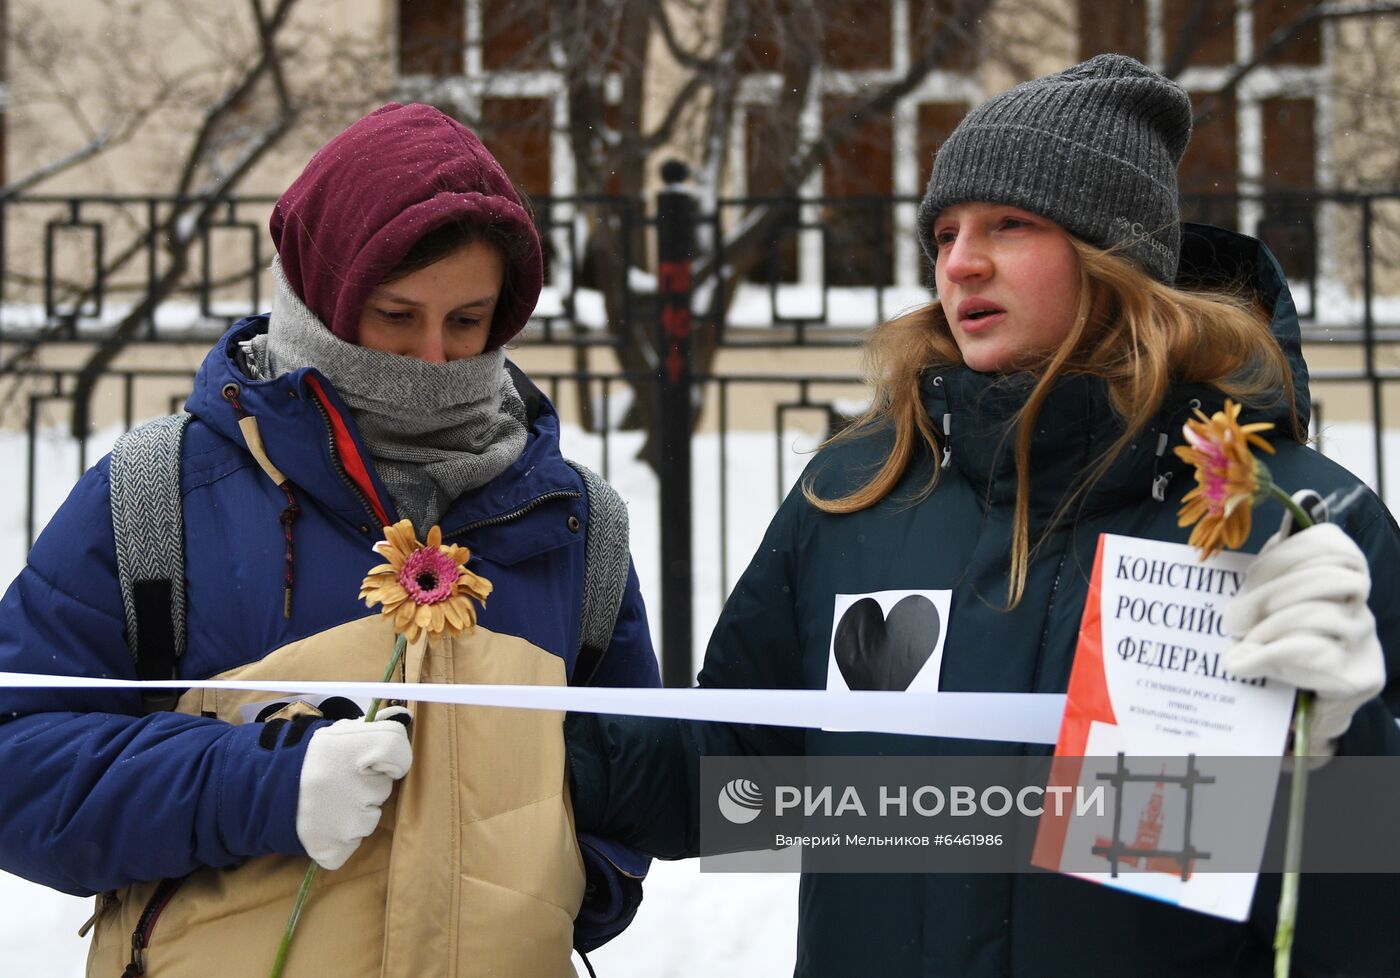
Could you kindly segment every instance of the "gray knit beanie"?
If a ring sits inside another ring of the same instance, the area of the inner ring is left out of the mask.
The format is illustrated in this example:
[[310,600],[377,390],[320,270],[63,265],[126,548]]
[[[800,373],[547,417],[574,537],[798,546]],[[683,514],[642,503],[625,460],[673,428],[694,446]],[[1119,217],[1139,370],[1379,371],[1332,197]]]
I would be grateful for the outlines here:
[[1047,217],[1090,244],[1119,251],[1163,283],[1174,281],[1180,249],[1177,169],[1192,131],[1192,104],[1182,87],[1126,55],[1104,54],[1052,75],[1021,84],[971,110],[939,149],[917,222],[919,239],[930,260],[937,262],[931,227],[940,211],[955,204],[974,201],[1007,204]]

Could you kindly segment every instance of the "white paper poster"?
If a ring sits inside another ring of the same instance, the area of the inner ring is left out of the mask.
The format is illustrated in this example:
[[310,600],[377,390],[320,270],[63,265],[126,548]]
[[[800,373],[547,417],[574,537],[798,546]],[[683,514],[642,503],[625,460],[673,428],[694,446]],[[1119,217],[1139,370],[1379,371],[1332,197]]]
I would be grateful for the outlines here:
[[[1207,863],[1171,855],[1185,851],[1211,852],[1229,844],[1233,864],[1260,864],[1278,772],[1267,765],[1229,767],[1233,785],[1226,802],[1210,790],[1211,757],[1280,757],[1286,743],[1296,689],[1281,683],[1232,677],[1221,665],[1221,654],[1231,643],[1220,622],[1225,608],[1239,589],[1252,556],[1224,552],[1202,563],[1189,546],[1106,534],[1100,540],[1056,750],[1056,784],[1079,784],[1084,791],[1105,783],[1105,766],[1078,765],[1072,758],[1126,756],[1123,770],[1134,779],[1113,783],[1113,801],[1122,811],[1120,838],[1107,840],[1083,818],[1042,818],[1033,862],[1046,868],[1061,869],[1073,853],[1075,867],[1084,865],[1084,853],[1103,852],[1104,872],[1070,874],[1236,921],[1247,918],[1258,874],[1199,871]],[[1254,826],[1246,845],[1257,846],[1258,859],[1240,851],[1240,826]],[[1118,876],[1111,873],[1110,854],[1120,859]],[[1232,829],[1226,843],[1211,827]]]

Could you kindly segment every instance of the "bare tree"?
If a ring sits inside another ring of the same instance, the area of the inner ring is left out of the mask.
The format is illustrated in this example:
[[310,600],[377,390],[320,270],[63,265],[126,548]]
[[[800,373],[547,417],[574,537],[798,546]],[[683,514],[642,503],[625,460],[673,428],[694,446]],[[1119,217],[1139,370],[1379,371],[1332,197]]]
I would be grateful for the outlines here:
[[[1202,101],[1196,112],[1196,125],[1208,122],[1224,103],[1233,97],[1243,82],[1298,39],[1307,30],[1316,30],[1322,23],[1362,19],[1383,24],[1380,32],[1368,32],[1362,35],[1370,41],[1363,46],[1375,52],[1375,39],[1389,36],[1395,38],[1395,15],[1400,13],[1400,2],[1331,2],[1327,0],[1296,4],[1291,16],[1278,25],[1254,50],[1251,58],[1233,65],[1225,82]],[[1167,74],[1174,76],[1184,69],[1190,50],[1190,42],[1183,42],[1165,70]],[[1393,76],[1372,78],[1383,85],[1393,82]],[[1381,92],[1369,88],[1363,95],[1366,100]],[[1350,57],[1348,52],[1339,54],[1342,59]],[[1196,8],[1202,6],[1202,0],[1196,0]],[[1254,5],[1258,6],[1261,0],[1251,0]]]
[[1400,3],[1350,4],[1356,11],[1337,31],[1334,58],[1342,67],[1333,89],[1334,128],[1347,136],[1334,150],[1334,170],[1336,185],[1345,190],[1393,189],[1400,185],[1400,154],[1397,150],[1396,133],[1400,131],[1400,15]]
[[[482,34],[483,52],[513,41],[522,65],[545,66],[562,77],[568,107],[566,134],[573,158],[575,193],[581,197],[631,196],[634,214],[645,208],[639,194],[650,168],[681,146],[690,160],[702,211],[710,214],[735,178],[730,170],[745,75],[763,71],[778,78],[762,135],[763,200],[730,214],[722,241],[707,240],[692,283],[704,306],[697,310],[694,350],[696,372],[708,372],[718,349],[718,331],[737,288],[772,249],[774,238],[792,218],[792,208],[773,201],[797,197],[803,185],[873,118],[888,112],[931,73],[977,39],[977,24],[994,0],[965,0],[913,5],[918,46],[905,68],[841,101],[840,113],[822,112],[818,79],[841,32],[860,28],[861,4],[831,0],[729,0],[723,3],[673,0],[526,0],[513,4],[505,38]],[[641,239],[625,240],[639,225],[622,219],[618,207],[589,209],[589,233],[581,263],[591,284],[601,290],[622,368],[633,377],[653,374],[658,364],[652,311],[630,286],[628,262],[639,265],[645,253]],[[655,411],[653,384],[637,383],[629,423],[651,433]],[[824,120],[815,140],[805,135],[797,121],[815,110]],[[534,29],[528,44],[518,41],[517,23],[528,22]],[[492,119],[476,117],[475,121],[490,139]],[[651,440],[642,448],[642,457],[655,461]],[[591,416],[586,396],[581,406],[586,420]],[[654,81],[666,75],[664,90]]]
[[[874,17],[862,5],[836,0],[737,0],[708,4],[684,0],[527,0],[511,4],[514,20],[534,27],[527,45],[516,27],[508,26],[523,61],[558,72],[566,88],[568,142],[573,155],[575,192],[583,197],[636,194],[661,155],[687,146],[703,213],[712,214],[734,181],[734,140],[747,138],[737,119],[755,108],[744,101],[745,76],[761,73],[774,82],[761,116],[760,151],[748,177],[751,203],[727,208],[721,240],[707,240],[693,277],[697,298],[694,366],[702,375],[710,369],[736,288],[774,254],[779,237],[790,234],[797,211],[791,203],[819,170],[838,164],[868,123],[887,115],[936,70],[970,70],[969,52],[1020,79],[1037,74],[1048,34],[1074,38],[1077,26],[1063,4],[1037,0],[962,0],[908,5],[910,50],[901,70],[876,73],[856,91],[832,100],[822,78],[843,43],[860,42],[861,16]],[[630,286],[627,262],[640,263],[641,243],[623,239],[634,226],[602,208],[591,212],[584,265],[603,297],[624,370],[639,377],[657,369],[653,316]],[[1214,126],[1221,106],[1249,76],[1322,21],[1388,12],[1397,4],[1307,2],[1290,4],[1282,20],[1244,63],[1233,58],[1222,90],[1200,101],[1197,127]],[[1166,73],[1179,76],[1211,45],[1235,50],[1233,3],[1193,0],[1183,5],[1165,46]],[[637,384],[631,422],[651,432],[654,408],[652,386]],[[482,50],[511,46],[511,37],[493,37],[485,23]],[[829,237],[839,232],[840,213],[827,214]],[[664,93],[652,80],[668,75]],[[490,118],[475,120],[490,135]],[[801,120],[821,119],[815,132]]]
[[[384,70],[374,71],[371,59],[384,56],[353,38],[309,38],[309,27],[293,23],[299,0],[246,0],[222,10],[212,19],[176,0],[123,0],[109,5],[101,41],[83,44],[39,2],[17,8],[11,28],[11,65],[32,124],[43,125],[44,110],[54,112],[80,140],[79,145],[57,146],[53,155],[0,189],[0,198],[12,199],[83,167],[122,146],[149,140],[179,147],[156,168],[167,181],[163,194],[172,200],[155,222],[129,221],[140,231],[105,260],[95,280],[76,285],[69,304],[79,308],[104,283],[112,283],[154,248],[160,256],[160,272],[140,279],[138,299],[92,350],[76,379],[72,428],[77,438],[88,428],[90,400],[96,383],[162,303],[184,290],[194,249],[215,210],[229,200],[254,170],[314,110],[312,141],[348,111],[356,113],[386,89]],[[154,20],[177,32],[183,45],[195,40],[205,55],[173,71],[151,56],[151,38],[139,36]],[[1,370],[27,361],[64,324],[53,324],[13,350]],[[322,46],[324,64],[291,80],[287,63],[305,52],[309,40]],[[75,64],[94,73],[105,82],[96,92],[72,81]],[[235,276],[250,278],[262,270],[249,268]],[[379,92],[364,82],[380,78]]]
[[[900,68],[850,74],[865,79],[832,99],[827,75],[846,46],[862,44],[871,5],[838,0],[478,0],[483,22],[474,34],[464,29],[465,2],[417,3],[424,17],[449,17],[420,31],[429,67],[411,68],[396,82],[388,78],[389,51],[325,37],[294,22],[298,0],[242,0],[211,21],[180,0],[109,0],[116,31],[97,56],[110,83],[99,98],[77,99],[66,71],[73,54],[62,31],[48,26],[41,0],[11,0],[24,5],[12,28],[14,75],[28,79],[30,101],[45,99],[86,137],[39,162],[0,195],[42,186],[148,133],[156,118],[182,112],[191,121],[179,145],[175,185],[184,201],[107,263],[108,280],[158,238],[165,257],[162,273],[83,369],[80,405],[105,367],[160,303],[181,289],[199,231],[219,202],[234,194],[261,159],[290,138],[305,138],[307,152],[364,108],[395,92],[435,101],[492,137],[494,129],[523,121],[484,112],[485,103],[539,96],[530,79],[542,71],[563,88],[563,112],[539,119],[547,155],[551,138],[563,138],[570,150],[574,186],[588,234],[575,260],[586,283],[600,291],[622,368],[632,377],[648,377],[658,366],[653,312],[634,281],[647,249],[637,217],[647,209],[641,191],[662,157],[679,152],[691,163],[701,212],[710,216],[735,186],[746,185],[750,200],[726,206],[724,222],[708,223],[696,271],[695,370],[710,372],[738,285],[760,273],[791,238],[796,199],[819,171],[829,176],[848,160],[866,128],[923,87],[933,72],[958,73],[993,62],[1002,74],[1025,79],[1044,69],[1047,38],[1060,37],[1071,59],[1078,27],[1073,5],[1053,0],[950,0],[908,4]],[[1214,126],[1229,95],[1286,46],[1322,22],[1394,15],[1400,2],[1299,0],[1246,63],[1232,63],[1221,91],[1198,104],[1198,129]],[[1177,6],[1179,24],[1163,47],[1168,74],[1184,72],[1206,46],[1224,41],[1234,50],[1233,4],[1226,0],[1192,0]],[[211,56],[181,69],[145,63],[121,34],[156,7]],[[1376,84],[1393,86],[1395,40],[1384,46],[1373,31],[1352,47],[1374,61]],[[1400,89],[1365,120],[1374,145],[1393,141],[1394,125],[1383,122],[1400,102]],[[652,431],[654,384],[635,383],[631,424]],[[858,236],[853,219],[835,211],[822,215],[830,235]],[[1110,18],[1145,4],[1104,5],[1095,16]],[[470,53],[486,71],[476,78],[466,70]],[[748,155],[748,172],[735,175],[732,162]],[[583,419],[591,423],[591,399],[580,396]],[[763,80],[762,106],[754,104],[755,77]],[[753,140],[752,153],[736,152],[741,140]],[[412,48],[400,37],[400,59]],[[1396,17],[1382,21],[1394,35]]]

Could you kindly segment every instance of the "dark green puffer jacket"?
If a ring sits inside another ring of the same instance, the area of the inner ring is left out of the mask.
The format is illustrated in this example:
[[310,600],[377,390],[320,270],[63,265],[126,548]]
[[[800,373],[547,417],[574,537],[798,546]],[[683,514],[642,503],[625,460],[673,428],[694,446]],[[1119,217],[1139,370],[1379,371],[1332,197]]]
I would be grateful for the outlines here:
[[[920,459],[890,499],[850,516],[822,514],[795,491],[785,501],[720,616],[698,681],[708,687],[825,688],[835,595],[898,589],[952,589],[940,689],[1057,693],[1066,689],[1098,536],[1102,531],[1185,543],[1175,514],[1193,479],[1169,450],[1157,455],[1158,431],[1176,443],[1194,400],[1211,413],[1224,399],[1213,389],[1175,390],[1154,425],[1087,494],[1073,526],[1052,533],[1029,569],[1025,597],[1014,611],[1005,612],[1015,479],[1004,426],[1029,389],[1025,378],[997,378],[960,369],[925,378],[924,403],[939,426],[949,414],[951,461],[927,500],[910,503],[930,473],[931,459]],[[1049,873],[1029,875],[806,875],[801,884],[796,974],[802,978],[981,978],[985,976],[1270,976],[1278,876],[1261,877],[1250,921],[1236,924]],[[624,840],[663,859],[698,855],[698,765],[703,755],[768,754],[849,755],[1042,753],[1039,746],[580,715],[568,719],[575,810],[580,828]],[[1294,973],[1310,975],[1400,975],[1400,881],[1392,877],[1308,876],[1302,888]],[[1400,754],[1400,531],[1382,503],[1366,489],[1336,518],[1368,554],[1374,580],[1371,600],[1388,663],[1387,690],[1357,714],[1339,749],[1348,754]],[[1081,377],[1061,383],[1041,416],[1032,454],[1032,539],[1118,430],[1100,381]],[[1273,312],[1273,331],[1292,362],[1304,423],[1309,405],[1295,311],[1274,258],[1254,240],[1214,229],[1188,228],[1183,249],[1183,279],[1213,283],[1242,279]],[[1361,484],[1346,470],[1285,437],[1287,411],[1283,400],[1250,419],[1279,422],[1277,452],[1268,462],[1279,485],[1345,494]],[[820,453],[807,471],[822,496],[837,496],[862,483],[885,456],[889,438],[877,434],[840,443]],[[1254,553],[1277,527],[1277,507],[1264,508],[1244,549]],[[1153,499],[1154,479],[1168,476],[1164,501]]]

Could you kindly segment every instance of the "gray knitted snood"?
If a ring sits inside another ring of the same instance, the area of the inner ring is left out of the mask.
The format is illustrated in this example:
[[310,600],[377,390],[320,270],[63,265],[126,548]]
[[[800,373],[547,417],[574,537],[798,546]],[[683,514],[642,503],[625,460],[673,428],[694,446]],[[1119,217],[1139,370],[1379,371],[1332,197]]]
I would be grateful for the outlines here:
[[399,511],[422,535],[464,491],[485,485],[518,459],[527,442],[524,406],[504,367],[504,351],[499,349],[473,357],[440,364],[366,348],[342,341],[321,323],[288,285],[276,260],[273,265],[276,290],[268,332],[244,347],[251,370],[264,380],[303,367],[314,367],[325,375],[349,409],[376,468]]

